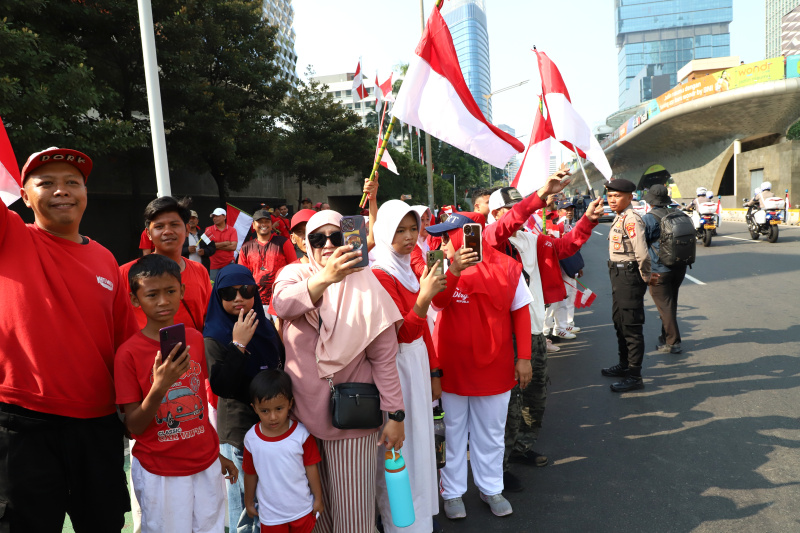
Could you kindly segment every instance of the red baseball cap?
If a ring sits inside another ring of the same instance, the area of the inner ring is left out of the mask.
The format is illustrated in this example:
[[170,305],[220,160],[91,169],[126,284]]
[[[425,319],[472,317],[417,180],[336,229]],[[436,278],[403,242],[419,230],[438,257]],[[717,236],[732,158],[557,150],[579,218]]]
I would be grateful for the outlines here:
[[51,147],[42,151],[32,154],[25,163],[20,174],[20,186],[23,185],[29,173],[46,164],[58,162],[64,162],[70,164],[79,170],[83,176],[86,182],[93,166],[92,160],[85,154],[76,150]]
[[308,222],[312,216],[314,216],[317,212],[312,209],[302,209],[293,215],[290,223],[291,227],[290,229],[294,230],[295,226],[301,223]]

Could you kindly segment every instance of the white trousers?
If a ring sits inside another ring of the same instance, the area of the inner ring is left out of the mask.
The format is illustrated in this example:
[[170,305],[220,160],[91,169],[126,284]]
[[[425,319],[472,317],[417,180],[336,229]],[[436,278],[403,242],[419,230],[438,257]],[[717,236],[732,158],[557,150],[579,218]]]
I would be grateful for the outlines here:
[[161,476],[153,474],[144,469],[135,457],[131,457],[131,475],[136,496],[142,510],[141,525],[141,533],[223,533],[225,528],[225,479],[221,473],[221,465],[218,459],[206,470],[190,476]]
[[574,321],[574,312],[575,310],[574,303],[576,292],[576,281],[565,274],[562,269],[561,275],[564,282],[567,295],[564,300],[552,304],[547,308],[545,316],[545,328],[553,330],[563,330]]
[[377,501],[385,532],[431,533],[433,526],[432,517],[438,513],[437,476],[433,422],[431,403],[432,395],[428,354],[424,341],[420,338],[411,343],[399,345],[396,361],[401,385],[406,416],[404,424],[405,440],[401,451],[405,461],[410,480],[415,516],[415,523],[405,528],[397,528],[392,522],[385,476],[385,449],[382,445],[378,447],[378,464],[376,484]]
[[442,402],[445,413],[446,437],[446,465],[440,472],[440,491],[444,500],[461,497],[467,490],[467,443],[469,442],[469,459],[475,484],[484,495],[500,494],[503,490],[503,463],[505,427],[510,396],[510,392],[489,396],[463,396],[442,392]]

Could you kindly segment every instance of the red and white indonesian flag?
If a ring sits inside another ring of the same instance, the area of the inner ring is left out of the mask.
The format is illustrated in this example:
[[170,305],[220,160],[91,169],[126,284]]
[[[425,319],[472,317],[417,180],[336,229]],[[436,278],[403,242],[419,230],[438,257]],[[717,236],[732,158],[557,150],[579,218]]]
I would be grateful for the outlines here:
[[790,203],[789,196],[788,192],[786,192],[785,199],[785,207],[787,211],[792,208]]
[[[716,215],[721,215],[721,210],[722,212],[721,205],[721,198],[722,197],[718,198],[718,201],[716,209]],[[788,201],[788,194],[787,196],[787,203]]]
[[392,92],[392,72],[389,77],[383,84],[379,83],[378,75],[376,72],[375,84],[376,106],[383,102],[389,103],[396,101]]
[[559,70],[545,53],[536,51],[545,103],[548,112],[547,124],[554,138],[570,149],[577,152],[579,156],[591,161],[607,180],[611,180],[612,172],[610,166],[603,150],[586,123],[573,107],[570,96]]
[[591,306],[596,298],[596,294],[588,288],[584,288],[583,292],[580,289],[576,290],[575,305],[575,309],[583,308],[587,308]]
[[7,207],[20,198],[21,179],[16,159],[11,144],[1,118],[0,121],[0,198]]
[[230,204],[226,204],[226,221],[228,225],[233,227],[236,229],[238,239],[236,253],[238,256],[238,252],[242,245],[252,226],[253,220],[252,216]]
[[368,94],[363,82],[363,75],[361,71],[361,58],[359,61],[356,71],[353,78],[352,95],[354,102],[364,99]]
[[438,7],[435,7],[427,22],[425,30],[412,59],[392,112],[395,117],[404,122],[422,129],[441,140],[483,160],[496,167],[503,168],[514,154],[524,151],[524,145],[513,137],[492,125],[486,120],[468,89],[461,71],[451,35]]
[[[388,147],[384,152],[381,160],[380,165],[385,168],[397,175],[399,175],[397,168],[392,158],[388,149]],[[382,141],[378,140],[378,147],[379,149]]]
[[537,109],[536,115],[529,143],[517,173],[510,186],[517,188],[521,195],[526,197],[543,186],[548,180],[551,149],[550,135],[546,129],[545,122],[540,110]]

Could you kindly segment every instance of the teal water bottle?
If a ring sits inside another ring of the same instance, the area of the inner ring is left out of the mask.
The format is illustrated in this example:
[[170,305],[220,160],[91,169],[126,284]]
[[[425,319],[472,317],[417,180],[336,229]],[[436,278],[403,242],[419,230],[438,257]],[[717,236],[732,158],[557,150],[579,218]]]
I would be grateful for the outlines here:
[[400,452],[393,450],[385,452],[385,477],[393,524],[397,527],[407,527],[415,523],[415,515],[409,477],[403,457]]

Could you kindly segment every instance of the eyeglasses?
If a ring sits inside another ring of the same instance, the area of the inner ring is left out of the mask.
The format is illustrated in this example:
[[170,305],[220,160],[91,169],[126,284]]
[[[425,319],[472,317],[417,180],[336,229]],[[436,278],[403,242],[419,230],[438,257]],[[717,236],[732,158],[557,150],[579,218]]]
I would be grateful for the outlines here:
[[336,247],[340,247],[344,245],[343,234],[341,231],[336,231],[327,235],[323,233],[312,233],[306,236],[311,247],[319,249],[325,247],[328,240]]
[[226,287],[218,289],[217,291],[222,300],[227,301],[233,301],[236,297],[237,292],[245,299],[250,299],[254,297],[258,291],[258,286],[254,285],[241,285],[238,289],[234,287]]

